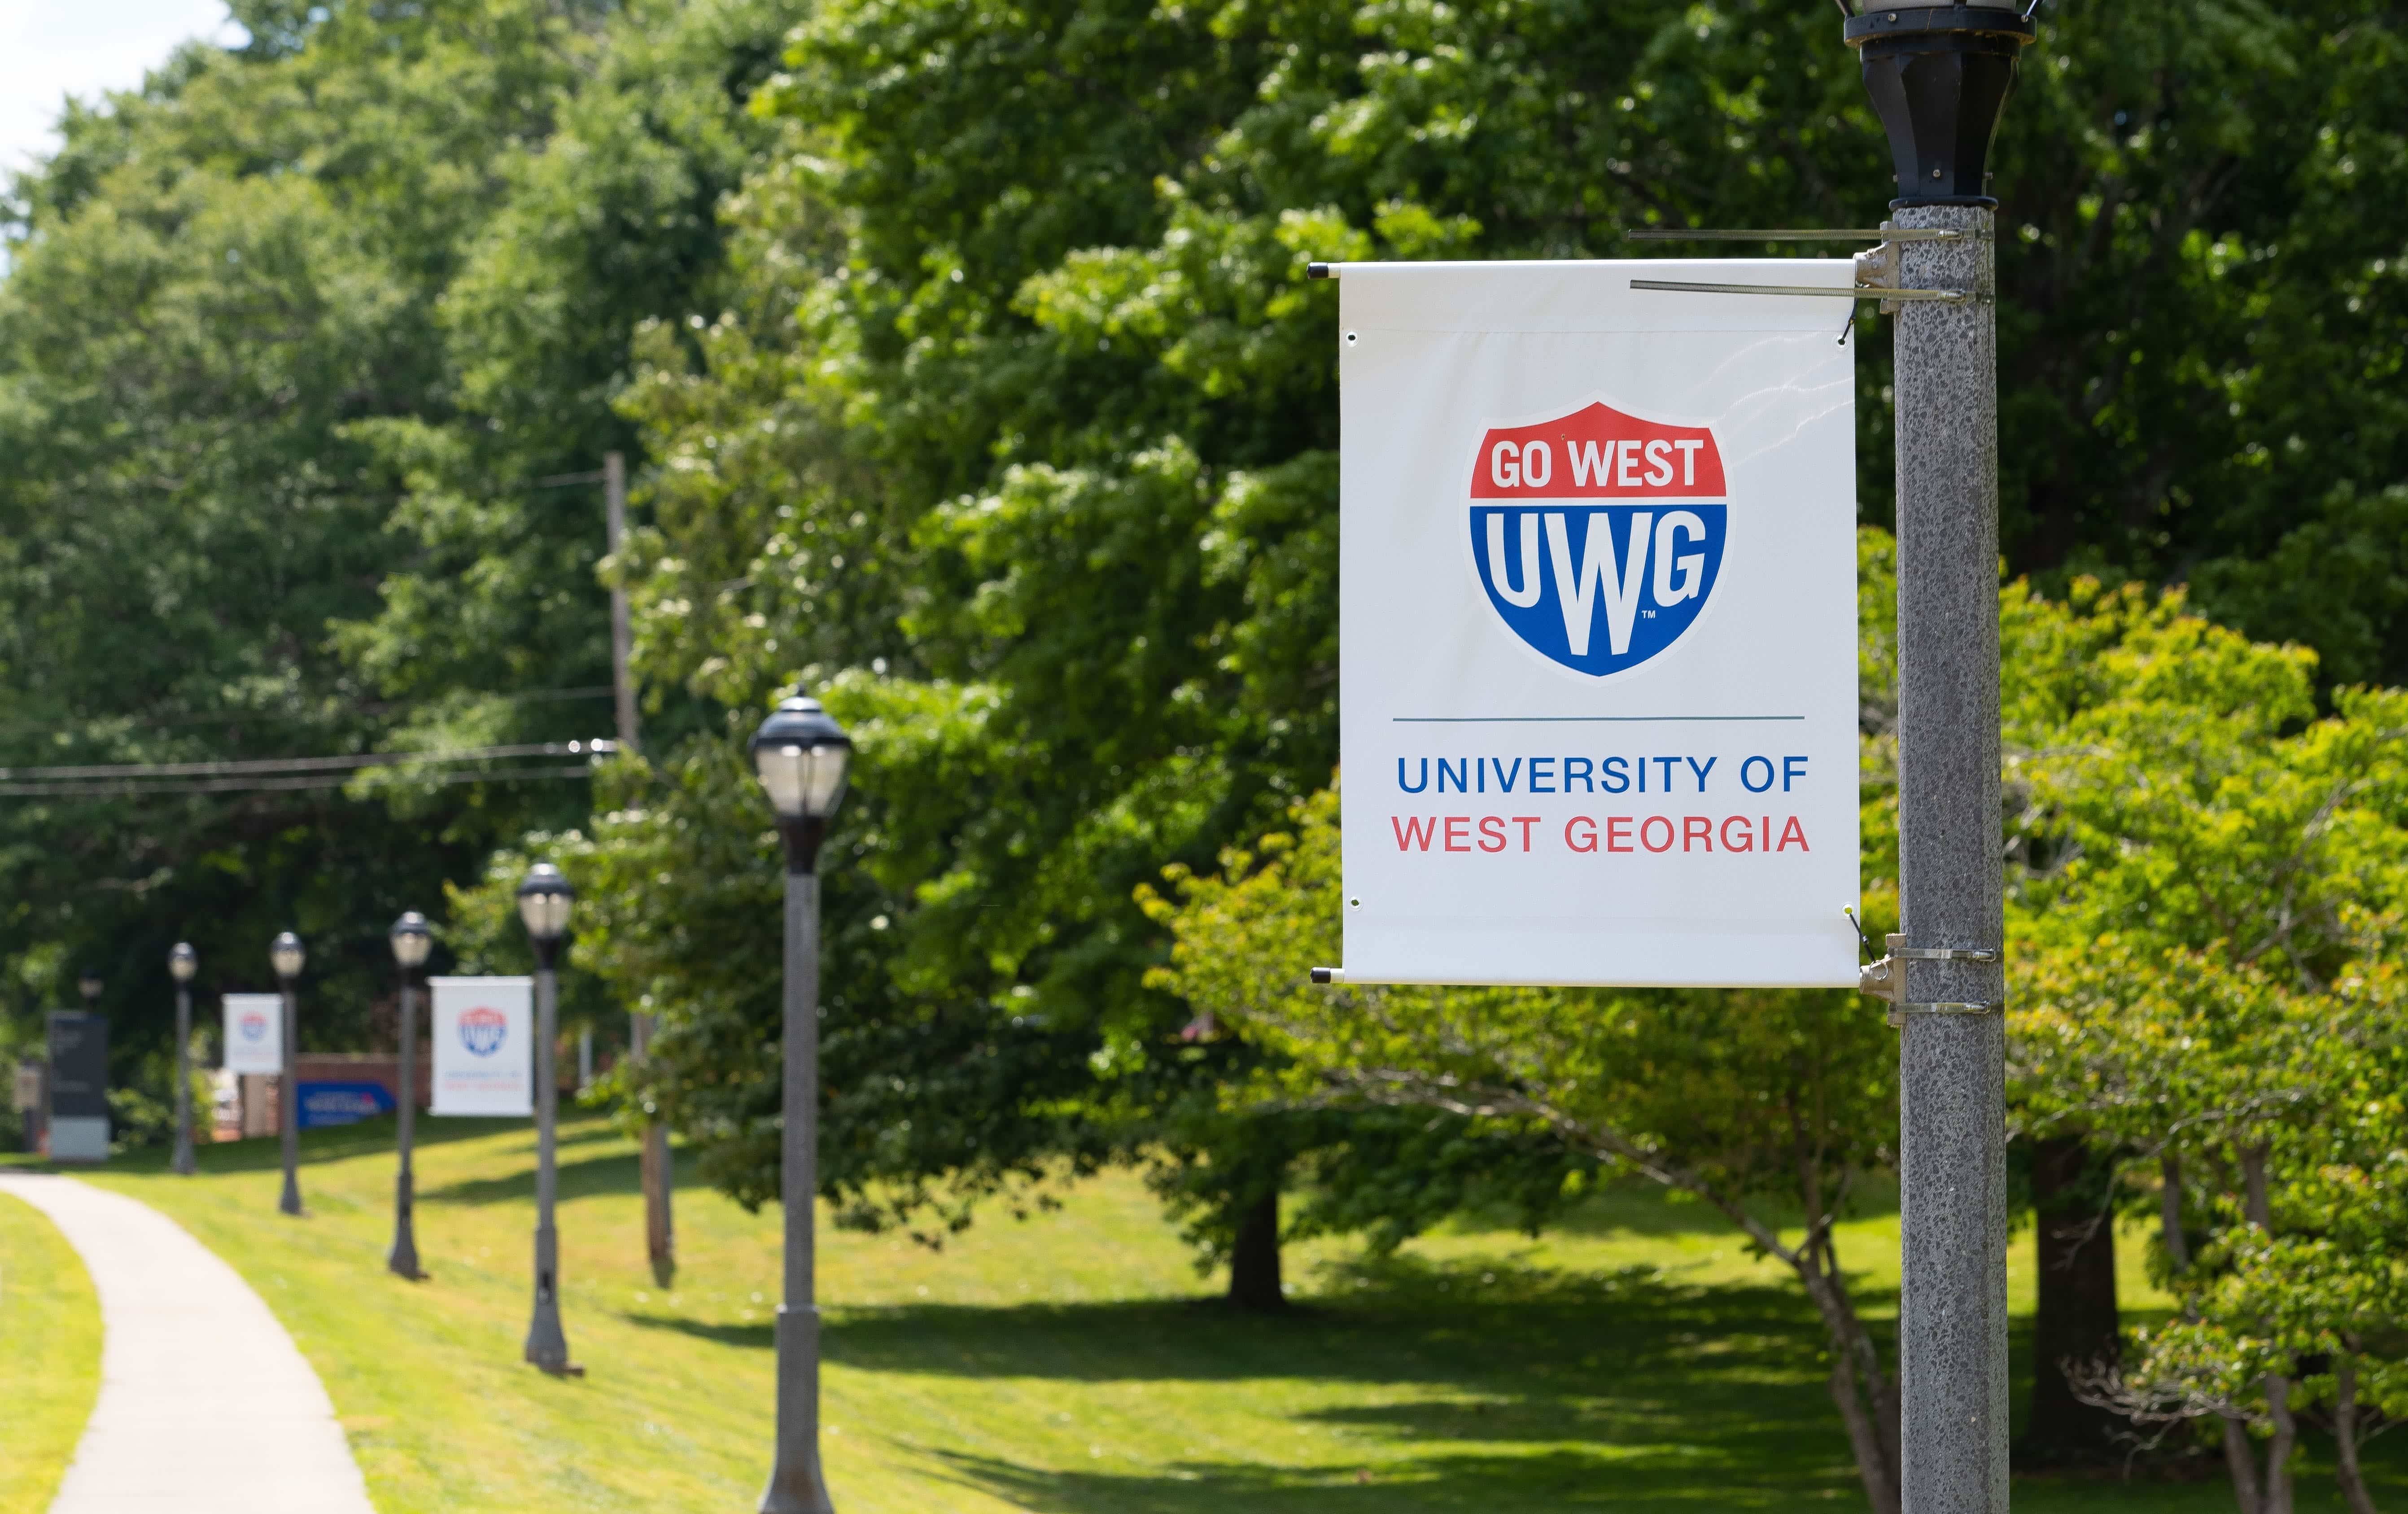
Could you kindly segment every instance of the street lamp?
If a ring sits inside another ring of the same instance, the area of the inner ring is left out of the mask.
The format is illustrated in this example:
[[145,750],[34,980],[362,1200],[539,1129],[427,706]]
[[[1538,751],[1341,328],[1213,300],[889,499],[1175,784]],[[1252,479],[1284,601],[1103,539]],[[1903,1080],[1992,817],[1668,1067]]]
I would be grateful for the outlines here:
[[552,1374],[579,1372],[569,1362],[557,1299],[557,1242],[554,1221],[556,1192],[555,1131],[556,1078],[553,1067],[553,1044],[557,1015],[556,957],[566,935],[575,895],[567,880],[552,863],[536,863],[517,888],[517,903],[537,957],[535,1065],[538,1150],[534,1310],[524,1348],[525,1360]]
[[195,1168],[192,1124],[189,1057],[191,1028],[190,986],[197,973],[197,952],[187,943],[179,943],[169,951],[168,968],[177,986],[176,1046],[176,1136],[172,1164],[173,1171],[181,1175],[194,1175]]
[[815,862],[829,821],[843,798],[852,741],[815,699],[786,699],[758,729],[750,743],[756,774],[776,815],[787,864],[785,880],[781,1188],[785,1225],[783,1298],[776,1319],[777,1401],[775,1461],[760,1507],[762,1514],[833,1514],[821,1465],[819,1440],[819,1316],[815,1302],[814,1228],[818,1088],[819,894]]
[[433,939],[427,922],[418,911],[405,912],[392,927],[388,936],[399,971],[399,1032],[397,1137],[398,1166],[396,1178],[394,1236],[388,1257],[388,1269],[406,1279],[423,1278],[414,1239],[412,1148],[415,1109],[416,980],[430,953]]
[[96,969],[87,968],[80,973],[79,980],[79,990],[88,1009],[96,1009],[98,1000],[103,990],[104,981]]
[[282,1001],[281,1054],[279,1098],[279,1120],[284,1179],[279,1207],[283,1214],[297,1216],[303,1212],[297,1179],[298,1142],[298,1106],[296,1078],[297,1014],[295,984],[306,961],[306,952],[298,936],[290,930],[280,933],[270,945],[271,963],[280,981]]

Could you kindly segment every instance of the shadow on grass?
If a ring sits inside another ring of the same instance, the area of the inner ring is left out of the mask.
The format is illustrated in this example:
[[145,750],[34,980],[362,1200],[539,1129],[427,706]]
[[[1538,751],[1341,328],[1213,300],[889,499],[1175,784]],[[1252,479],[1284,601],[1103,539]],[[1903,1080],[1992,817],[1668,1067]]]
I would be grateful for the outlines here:
[[[581,1156],[570,1156],[575,1146],[619,1142],[623,1139],[608,1127],[597,1127],[573,1139],[564,1132],[559,1144],[562,1156],[556,1166],[559,1196],[565,1201],[582,1197],[634,1194],[641,1192],[639,1156],[630,1148]],[[421,1202],[476,1206],[533,1201],[535,1175],[531,1161],[494,1177],[467,1179],[420,1190]],[[703,1186],[693,1175],[691,1164],[681,1164],[675,1174],[675,1190],[697,1189]]]
[[[1594,1191],[1548,1218],[1545,1228],[1552,1233],[1595,1238],[1620,1234],[1641,1239],[1680,1236],[1725,1236],[1744,1245],[1738,1228],[1716,1210],[1650,1185],[1632,1183]],[[1440,1229],[1442,1233],[1490,1234],[1520,1230],[1512,1209],[1496,1205],[1477,1208],[1449,1219]],[[1847,1218],[1859,1218],[1896,1213],[1897,1200],[1894,1185],[1876,1178],[1864,1184]],[[1781,1231],[1802,1225],[1802,1214],[1793,1206],[1759,1204],[1752,1205],[1759,1218]]]
[[775,1347],[774,1323],[732,1324],[715,1323],[666,1314],[624,1312],[621,1317],[628,1322],[645,1328],[664,1330],[724,1346],[767,1350]]
[[[1594,1276],[1404,1259],[1325,1271],[1316,1305],[1275,1319],[1215,1313],[1180,1303],[997,1310],[896,1310],[891,1319],[845,1316],[827,1337],[832,1360],[869,1370],[1117,1380],[1185,1378],[1260,1385],[1268,1399],[1311,1380],[1373,1386],[1373,1400],[1313,1406],[1309,1396],[1284,1418],[1296,1427],[1226,1461],[1188,1454],[1149,1473],[1039,1467],[950,1452],[938,1458],[952,1479],[1051,1514],[1195,1514],[1235,1507],[1254,1511],[1476,1509],[1770,1507],[1801,1497],[1858,1497],[1848,1449],[1822,1384],[1820,1331],[1803,1300],[1777,1287],[1676,1285],[1647,1268]],[[1162,1438],[1176,1449],[1182,1428],[1167,1422]]]
[[[300,1132],[299,1159],[304,1165],[395,1153],[398,1123],[394,1116],[382,1116],[342,1126]],[[202,1175],[279,1171],[281,1165],[280,1141],[273,1135],[220,1143],[202,1143],[195,1147],[195,1163]],[[420,1151],[519,1131],[533,1138],[529,1123],[525,1119],[442,1117],[434,1119],[422,1113],[413,1134],[414,1147]],[[139,1148],[111,1159],[106,1170],[134,1174],[165,1173],[170,1162],[170,1148],[163,1145]],[[559,1140],[563,1148],[620,1139],[604,1120],[583,1120],[560,1128]]]
[[952,1480],[1048,1514],[1211,1514],[1235,1508],[1256,1514],[1477,1508],[1487,1514],[1531,1514],[1561,1508],[1676,1509],[1775,1508],[1803,1498],[1843,1501],[1860,1496],[1852,1467],[1830,1460],[1821,1443],[1784,1445],[1784,1456],[1748,1467],[1705,1471],[1686,1446],[1655,1449],[1605,1446],[1585,1451],[1561,1448],[1515,1455],[1431,1454],[1356,1467],[1282,1468],[1245,1464],[1185,1461],[1158,1475],[1038,1470],[985,1457],[941,1451],[936,1456]]
[[[1323,1270],[1323,1294],[1279,1316],[1231,1311],[1216,1300],[1170,1299],[1003,1305],[918,1305],[832,1309],[824,1338],[829,1360],[861,1371],[962,1377],[1029,1377],[1088,1381],[1340,1378],[1442,1387],[1463,1402],[1398,1406],[1396,1415],[1435,1414],[1477,1431],[1476,1438],[1555,1438],[1544,1404],[1606,1393],[1631,1408],[1651,1399],[1645,1383],[1686,1378],[1691,1401],[1721,1380],[1742,1396],[1769,1382],[1791,1380],[1805,1393],[1802,1411],[1819,1422],[1828,1412],[1822,1396],[1820,1330],[1802,1298],[1776,1286],[1695,1287],[1668,1281],[1647,1267],[1601,1276],[1398,1258]],[[710,1324],[657,1312],[626,1314],[632,1323],[766,1350],[774,1341],[770,1324]]]

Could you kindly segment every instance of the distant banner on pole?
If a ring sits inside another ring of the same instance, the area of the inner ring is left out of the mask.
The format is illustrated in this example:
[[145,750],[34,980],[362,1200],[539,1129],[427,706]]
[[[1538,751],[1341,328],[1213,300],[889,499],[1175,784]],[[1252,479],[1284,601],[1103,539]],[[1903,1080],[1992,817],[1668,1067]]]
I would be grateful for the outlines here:
[[433,1097],[430,1113],[440,1116],[530,1116],[533,1112],[533,979],[526,977],[437,977],[430,980],[432,1011]]
[[223,995],[223,1068],[232,1073],[252,1074],[279,1074],[282,1069],[281,1024],[282,1009],[280,995],[247,993]]
[[1842,910],[1858,902],[1858,820],[1853,341],[1842,338],[1849,300],[1631,291],[1637,277],[1847,287],[1852,267],[1839,260],[1340,265],[1341,482],[1341,699],[1345,982],[1854,988],[1858,943]]

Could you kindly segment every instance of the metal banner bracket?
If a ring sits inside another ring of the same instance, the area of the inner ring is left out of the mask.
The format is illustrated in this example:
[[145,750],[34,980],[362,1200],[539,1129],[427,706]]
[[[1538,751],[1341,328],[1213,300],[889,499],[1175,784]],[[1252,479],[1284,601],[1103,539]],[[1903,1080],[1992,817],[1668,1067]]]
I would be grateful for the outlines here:
[[1893,1006],[1885,1017],[1892,1028],[1901,1028],[1905,1017],[1917,1015],[1967,1016],[2001,1012],[2005,1000],[1983,1002],[1912,1002],[1905,1000],[1905,963],[1912,961],[1961,961],[1989,963],[2002,960],[2002,952],[1995,948],[1908,947],[1903,934],[1892,932],[1885,936],[1887,955],[1860,968],[1859,992],[1885,1001]]
[[1899,228],[1885,222],[1878,231],[1741,230],[1722,231],[1637,231],[1624,234],[1631,240],[1875,240],[1878,245],[1853,257],[1854,276],[1852,287],[1788,286],[1632,280],[1630,288],[1677,292],[1699,292],[1880,300],[1880,313],[1895,315],[1905,303],[1923,302],[1962,304],[1974,297],[1969,291],[1902,288],[1902,244],[1909,241],[1948,241],[1967,239],[1967,232],[1944,228]]

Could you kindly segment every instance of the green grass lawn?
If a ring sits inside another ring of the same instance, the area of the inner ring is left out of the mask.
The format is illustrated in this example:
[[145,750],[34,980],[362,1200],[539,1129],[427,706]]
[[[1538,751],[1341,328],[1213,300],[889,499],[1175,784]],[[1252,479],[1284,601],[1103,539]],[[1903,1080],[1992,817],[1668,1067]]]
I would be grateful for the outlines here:
[[[1817,1328],[1800,1295],[1704,1211],[1630,1194],[1597,1200],[1542,1240],[1471,1224],[1416,1242],[1392,1262],[1363,1266],[1344,1243],[1295,1247],[1288,1262],[1302,1309],[1283,1319],[1225,1313],[1134,1176],[1118,1173],[1079,1186],[1063,1209],[1021,1224],[997,1214],[935,1254],[898,1237],[827,1236],[823,1247],[829,1482],[845,1514],[973,1514],[1021,1507],[1069,1514],[1349,1511],[1772,1508],[1809,1499],[1861,1507],[1845,1446],[1822,1386]],[[679,1190],[680,1275],[674,1291],[655,1288],[643,1263],[635,1151],[598,1120],[565,1132],[561,1227],[566,1333],[584,1378],[552,1380],[519,1361],[527,1311],[532,1141],[523,1124],[435,1120],[421,1155],[421,1249],[433,1279],[412,1286],[384,1273],[393,1166],[387,1124],[310,1135],[304,1181],[308,1218],[280,1218],[272,1142],[205,1149],[202,1177],[181,1181],[136,1158],[95,1178],[168,1211],[240,1269],[290,1327],[331,1391],[381,1511],[750,1510],[767,1470],[779,1222],[690,1186]],[[2133,1486],[2025,1480],[2015,1494],[2023,1511],[2229,1509],[2222,1483]],[[1874,1317],[1895,1309],[1896,1220],[1877,1217],[1851,1226],[1842,1244]],[[2304,1478],[2304,1508],[2338,1508],[2320,1464]],[[2015,1297],[2029,1308],[2028,1235],[2016,1247]]]
[[0,1514],[38,1514],[47,1509],[88,1417],[98,1388],[102,1333],[97,1296],[70,1247],[47,1218],[17,1198],[0,1194]]

